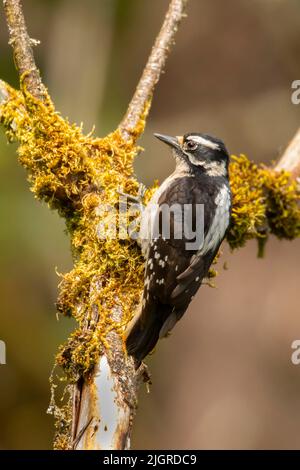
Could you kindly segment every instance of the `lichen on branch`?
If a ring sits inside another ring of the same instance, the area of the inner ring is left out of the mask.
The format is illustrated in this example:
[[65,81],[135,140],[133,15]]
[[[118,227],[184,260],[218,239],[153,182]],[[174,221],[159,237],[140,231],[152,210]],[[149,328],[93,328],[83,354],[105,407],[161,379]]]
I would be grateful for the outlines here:
[[[98,210],[109,205],[112,209],[117,208],[119,201],[119,190],[136,196],[139,185],[133,172],[133,159],[140,149],[136,146],[134,136],[130,141],[124,140],[118,130],[103,138],[94,138],[90,135],[85,136],[81,128],[70,124],[57,113],[49,97],[46,103],[38,101],[25,90],[21,92],[8,87],[9,98],[0,107],[0,118],[10,141],[15,140],[19,142],[18,154],[20,163],[26,168],[31,190],[37,199],[45,201],[51,209],[56,209],[65,220],[70,237],[74,263],[72,271],[62,276],[58,304],[59,312],[65,315],[72,315],[78,322],[77,329],[60,349],[56,362],[62,366],[69,382],[74,383],[81,377],[87,379],[102,351],[110,347],[107,337],[112,330],[122,335],[124,326],[131,318],[138,305],[143,284],[143,259],[135,243],[129,239],[120,240],[116,237],[104,239],[98,237],[98,223],[105,223],[105,216],[109,219],[110,213],[103,214]],[[113,309],[122,308],[122,318],[116,322],[113,316]],[[138,124],[136,136],[142,131],[144,124],[143,118]]]
[[297,180],[292,178],[290,173],[283,170],[277,171],[262,165],[258,165],[251,161],[245,155],[231,156],[230,173],[230,179],[233,201],[231,226],[227,234],[227,240],[231,248],[242,247],[249,239],[257,239],[261,248],[270,233],[281,239],[294,239],[300,236],[300,192]]
[[[26,168],[31,190],[38,199],[44,201],[64,218],[70,238],[74,262],[74,268],[68,273],[61,275],[60,290],[57,307],[61,314],[75,317],[78,326],[60,349],[55,362],[62,367],[68,383],[75,383],[83,377],[88,382],[101,354],[111,348],[108,335],[113,331],[122,339],[125,326],[138,308],[143,287],[144,260],[136,243],[128,238],[119,240],[118,235],[106,238],[99,237],[99,224],[110,224],[111,213],[98,211],[104,205],[117,210],[119,202],[119,190],[133,195],[137,194],[139,185],[133,171],[133,162],[140,149],[136,144],[136,140],[143,130],[147,108],[130,138],[125,140],[119,129],[102,138],[95,138],[91,135],[84,135],[81,128],[68,122],[55,109],[49,96],[42,102],[31,95],[23,83],[21,92],[6,85],[7,97],[0,106],[0,121],[4,126],[9,141],[15,140],[19,142],[18,154],[20,163]],[[263,242],[270,233],[280,238],[292,239],[300,236],[299,188],[288,172],[277,171],[252,163],[246,156],[232,157],[230,167],[230,179],[233,196],[232,223],[226,239],[232,248],[242,247],[247,240],[254,238]],[[56,448],[71,448],[69,405],[60,411],[56,409],[55,413],[59,420],[57,424],[59,431],[56,443]],[[119,308],[122,314],[117,321],[112,312]],[[154,187],[148,190],[146,201],[154,191]],[[117,229],[119,221],[116,217]]]
[[[27,169],[31,189],[37,198],[45,201],[65,218],[70,237],[75,266],[72,271],[62,276],[58,306],[60,313],[74,316],[79,326],[66,345],[62,347],[57,360],[64,368],[71,380],[77,380],[80,375],[89,373],[98,357],[102,346],[109,347],[104,338],[113,328],[122,334],[123,328],[133,314],[138,305],[143,281],[143,260],[135,242],[128,240],[120,240],[116,237],[103,240],[98,237],[97,228],[103,217],[99,215],[99,208],[108,205],[117,209],[119,201],[119,189],[130,194],[137,194],[138,184],[133,172],[133,161],[139,149],[134,142],[144,127],[144,118],[140,121],[130,140],[124,140],[118,129],[104,138],[96,138],[84,135],[81,128],[70,124],[57,113],[49,97],[44,104],[35,98],[23,88],[22,92],[8,88],[10,98],[0,106],[1,121],[4,125],[9,140],[17,139],[20,144],[18,151],[20,163]],[[293,239],[300,235],[299,187],[286,171],[278,172],[251,162],[245,155],[231,157],[230,179],[233,198],[232,223],[226,238],[231,248],[242,247],[247,240],[254,238],[263,242],[271,232],[279,238]],[[116,325],[109,314],[117,299],[123,309],[122,323]],[[24,109],[26,99],[26,112],[19,113],[19,109]]]
[[[33,57],[32,44],[37,42],[31,40],[28,34],[22,10],[21,0],[4,0],[5,13],[16,66],[20,76],[21,92],[14,91],[0,82],[0,119],[5,127],[8,138],[19,142],[19,161],[27,170],[31,189],[37,198],[47,202],[50,208],[55,209],[65,218],[68,231],[70,235],[74,262],[74,269],[62,277],[58,302],[58,309],[62,314],[74,316],[78,322],[78,328],[59,352],[57,361],[63,368],[70,383],[76,383],[73,388],[73,411],[68,404],[60,410],[52,403],[59,433],[56,443],[57,448],[71,448],[80,441],[82,433],[97,435],[101,449],[104,444],[98,427],[86,431],[86,416],[80,417],[84,390],[95,390],[96,364],[102,351],[115,381],[121,413],[110,445],[114,448],[124,448],[130,436],[132,417],[136,407],[137,375],[133,359],[127,357],[122,338],[123,327],[131,317],[137,307],[143,283],[143,260],[135,243],[128,239],[120,240],[116,237],[103,240],[97,235],[100,222],[110,223],[110,216],[101,215],[99,209],[108,203],[113,208],[117,206],[117,193],[119,189],[130,194],[136,194],[138,185],[133,173],[132,161],[138,150],[136,141],[143,131],[154,89],[162,72],[179,24],[183,16],[187,0],[171,0],[166,16],[134,96],[118,129],[105,138],[99,139],[83,135],[82,129],[70,124],[56,112],[43,83]],[[88,412],[95,414],[100,391],[85,398]],[[89,446],[93,439],[87,439]]]

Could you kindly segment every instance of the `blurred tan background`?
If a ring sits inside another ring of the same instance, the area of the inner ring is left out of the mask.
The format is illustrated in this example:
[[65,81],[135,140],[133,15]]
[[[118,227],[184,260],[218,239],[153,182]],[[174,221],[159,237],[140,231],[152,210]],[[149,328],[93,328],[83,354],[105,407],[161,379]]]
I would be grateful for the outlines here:
[[[230,270],[223,271],[221,266],[216,289],[203,286],[186,315],[168,340],[162,341],[156,353],[148,360],[153,376],[153,386],[149,395],[142,389],[133,437],[133,447],[151,449],[208,449],[300,448],[300,367],[291,363],[291,342],[300,338],[299,289],[300,241],[284,242],[270,239],[264,260],[257,260],[255,243],[232,254],[225,245],[222,262],[227,261]],[[174,164],[168,150],[152,137],[154,131],[176,135],[189,131],[201,131],[214,134],[224,139],[231,153],[245,153],[254,160],[268,163],[277,158],[300,124],[300,106],[291,105],[291,81],[300,78],[300,4],[297,0],[190,0],[187,19],[182,25],[165,73],[157,89],[147,129],[141,143],[147,150],[136,160],[136,173],[147,185],[157,178],[161,180],[171,172]],[[58,278],[54,271],[64,272],[71,267],[69,244],[59,217],[33,199],[29,192],[23,169],[16,163],[15,146],[8,146],[2,131],[0,137],[0,338],[7,343],[7,365],[0,366],[0,448],[9,449],[51,448],[53,429],[52,417],[45,414],[49,399],[48,379],[56,349],[75,325],[70,319],[55,320],[55,304]],[[36,57],[57,109],[77,123],[83,122],[87,133],[96,124],[96,134],[103,135],[115,127],[124,113],[168,4],[168,0],[25,0],[25,14],[31,36],[42,41],[36,49]],[[1,8],[0,19],[0,77],[16,85],[17,81]]]

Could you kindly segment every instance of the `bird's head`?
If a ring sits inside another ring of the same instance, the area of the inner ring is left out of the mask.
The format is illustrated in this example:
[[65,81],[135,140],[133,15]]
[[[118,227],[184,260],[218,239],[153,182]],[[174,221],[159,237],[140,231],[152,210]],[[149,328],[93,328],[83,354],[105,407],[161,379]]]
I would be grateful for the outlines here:
[[191,172],[203,172],[211,176],[219,176],[228,177],[229,154],[222,140],[206,134],[200,133],[188,133],[183,136],[179,136],[173,137],[156,133],[155,136],[156,137],[170,146],[171,146],[177,162],[179,166],[183,165],[188,167]]

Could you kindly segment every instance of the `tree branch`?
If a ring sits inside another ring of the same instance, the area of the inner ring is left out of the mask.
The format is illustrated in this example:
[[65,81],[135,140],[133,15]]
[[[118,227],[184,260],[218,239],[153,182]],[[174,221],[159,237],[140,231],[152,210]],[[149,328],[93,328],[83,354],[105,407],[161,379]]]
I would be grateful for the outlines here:
[[22,9],[21,0],[3,0],[4,7],[9,34],[9,43],[13,49],[15,64],[21,80],[22,78],[28,91],[37,99],[44,100],[46,94],[46,90],[41,80],[40,72],[36,66],[34,59],[32,47],[33,44],[37,44],[37,41],[31,40],[28,34]]
[[188,0],[171,0],[163,25],[157,37],[146,65],[133,97],[129,105],[126,113],[122,121],[119,126],[120,131],[125,139],[128,139],[133,133],[136,134],[136,129],[139,122],[147,110],[147,104],[151,100],[155,86],[157,83],[164,68],[179,25],[184,15],[185,8]]
[[[136,372],[133,359],[124,352],[124,346],[120,335],[113,331],[107,337],[110,347],[99,359],[91,379],[75,385],[73,391],[73,448],[78,450],[97,449],[128,449],[130,445],[130,438],[134,416],[136,409],[139,384],[144,380],[150,380],[143,366]],[[148,61],[126,114],[119,127],[124,139],[129,141],[132,136],[138,138],[144,127],[139,125],[140,120],[144,118],[148,110],[147,105],[151,99],[155,86],[158,81],[166,62],[167,57],[188,0],[172,0],[165,18],[164,22],[153,47]],[[121,321],[123,313],[119,308],[115,308],[112,313],[115,321]]]
[[[132,424],[137,402],[138,378],[132,358],[126,357],[120,335],[113,331],[109,333],[107,340],[111,348],[101,355],[93,373],[92,381],[80,383],[74,386],[73,403],[73,439],[73,448],[77,450],[84,450],[93,449],[104,450],[129,449]],[[119,308],[113,308],[113,319],[121,322],[122,312]]]
[[[135,141],[140,135],[143,129],[139,122],[145,120],[154,89],[163,69],[178,26],[182,17],[187,0],[171,0],[166,17],[127,112],[117,131],[102,139],[96,139],[82,134],[81,130],[70,125],[56,112],[40,103],[32,113],[26,113],[25,96],[0,81],[0,105],[5,128],[15,134],[20,143],[20,162],[27,168],[33,191],[38,198],[47,201],[52,208],[58,209],[70,228],[72,247],[76,253],[73,270],[65,276],[60,288],[60,312],[74,317],[79,323],[78,328],[61,350],[57,362],[64,368],[66,375],[73,385],[73,410],[59,422],[60,438],[60,448],[91,449],[123,449],[129,447],[131,429],[136,408],[138,388],[144,372],[141,368],[136,372],[133,358],[127,356],[122,339],[122,329],[139,303],[139,294],[142,290],[143,264],[141,258],[130,245],[111,241],[107,245],[96,237],[101,217],[96,211],[101,205],[117,203],[115,192],[121,187],[126,187],[131,192],[137,191],[138,183],[133,177],[132,161],[136,152]],[[38,99],[43,100],[47,95],[35,63],[21,8],[20,0],[3,0],[17,69],[27,90]],[[294,176],[299,176],[300,162],[300,130],[274,168],[292,171]],[[72,439],[69,431],[72,422]]]
[[285,170],[291,172],[292,176],[296,178],[300,177],[300,127],[297,132],[285,150],[283,154],[275,166],[275,170]]

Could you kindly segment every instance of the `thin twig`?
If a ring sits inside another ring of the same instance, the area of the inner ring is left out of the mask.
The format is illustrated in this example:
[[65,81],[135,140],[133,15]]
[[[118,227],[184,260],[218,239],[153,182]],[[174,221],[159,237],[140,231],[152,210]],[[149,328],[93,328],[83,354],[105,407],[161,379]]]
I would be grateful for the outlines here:
[[275,167],[276,170],[285,170],[291,172],[294,178],[300,178],[300,127],[297,132],[291,141],[281,157]]
[[119,127],[125,139],[129,139],[145,111],[148,102],[151,100],[153,92],[163,70],[177,31],[179,25],[184,15],[184,11],[188,0],[171,0],[163,25],[157,37],[146,65],[133,97],[129,105],[126,113]]
[[41,80],[41,77],[38,69],[35,64],[32,47],[37,42],[31,39],[28,34],[22,9],[21,0],[3,0],[4,7],[9,33],[9,42],[13,49],[15,64],[21,80],[22,78],[27,89],[32,95],[38,99],[43,100],[45,96],[45,88]]

